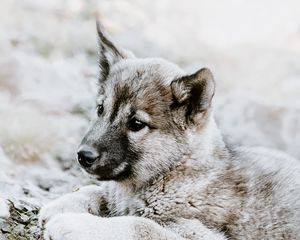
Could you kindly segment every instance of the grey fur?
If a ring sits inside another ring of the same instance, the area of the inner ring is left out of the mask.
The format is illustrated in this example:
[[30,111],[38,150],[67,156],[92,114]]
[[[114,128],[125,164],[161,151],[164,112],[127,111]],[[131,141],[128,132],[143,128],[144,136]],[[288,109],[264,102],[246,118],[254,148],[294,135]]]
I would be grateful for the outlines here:
[[[100,179],[109,179],[114,181],[103,182],[96,186],[85,187],[74,193],[68,194],[41,209],[40,223],[46,223],[46,239],[217,239],[300,239],[300,165],[298,161],[279,152],[260,149],[234,148],[226,146],[214,121],[211,103],[214,92],[214,81],[209,70],[203,69],[192,75],[187,75],[176,65],[160,59],[139,59],[119,54],[125,52],[110,41],[107,45],[105,34],[98,28],[102,52],[111,57],[102,56],[109,66],[108,71],[102,68],[105,78],[101,78],[98,102],[104,106],[103,114],[94,118],[89,131],[81,143],[104,153],[87,171]],[[128,125],[133,116],[147,125],[139,131],[131,131]],[[109,173],[97,172],[99,166],[104,167]],[[74,224],[63,224],[71,218]]]

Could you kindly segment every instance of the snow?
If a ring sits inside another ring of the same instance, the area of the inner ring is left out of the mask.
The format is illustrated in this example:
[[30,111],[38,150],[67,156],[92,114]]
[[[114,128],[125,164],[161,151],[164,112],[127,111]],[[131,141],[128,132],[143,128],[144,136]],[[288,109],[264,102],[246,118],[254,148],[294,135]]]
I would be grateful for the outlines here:
[[[141,57],[154,56],[164,57],[177,63],[189,72],[204,66],[212,68],[217,84],[217,94],[215,100],[217,121],[228,140],[235,144],[250,146],[261,146],[275,148],[282,150],[300,159],[300,2],[296,0],[252,0],[209,1],[199,0],[184,1],[176,0],[132,0],[128,1],[116,0],[90,1],[78,0],[52,1],[24,0],[2,0],[0,11],[0,164],[0,226],[4,217],[8,217],[7,207],[12,205],[5,199],[12,201],[18,211],[26,205],[26,213],[38,208],[52,199],[92,181],[83,174],[76,163],[76,149],[87,126],[89,113],[94,105],[95,86],[97,73],[96,38],[94,15],[99,15],[103,23],[119,43]],[[21,228],[14,230],[6,226],[12,232],[25,235],[34,230]]]
[[8,218],[10,216],[9,209],[9,208],[7,204],[4,199],[0,198],[0,217],[3,218]]

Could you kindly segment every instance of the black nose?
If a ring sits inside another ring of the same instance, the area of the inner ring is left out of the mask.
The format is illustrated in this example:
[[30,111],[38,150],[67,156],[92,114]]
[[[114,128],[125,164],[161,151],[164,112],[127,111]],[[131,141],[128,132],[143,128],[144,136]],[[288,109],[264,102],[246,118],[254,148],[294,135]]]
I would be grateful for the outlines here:
[[78,160],[81,166],[82,165],[84,167],[89,167],[93,165],[93,164],[99,156],[98,152],[95,149],[86,147],[82,147],[78,152]]

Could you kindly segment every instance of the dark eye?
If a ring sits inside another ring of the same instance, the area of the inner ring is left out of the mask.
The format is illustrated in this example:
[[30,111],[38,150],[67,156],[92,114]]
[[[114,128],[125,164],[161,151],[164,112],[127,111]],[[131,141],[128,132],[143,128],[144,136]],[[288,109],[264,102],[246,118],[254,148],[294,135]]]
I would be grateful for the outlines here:
[[130,120],[128,126],[128,128],[132,131],[136,132],[139,131],[145,127],[146,127],[146,124],[135,118],[134,118]]
[[101,104],[97,106],[97,114],[98,116],[102,115],[102,114],[104,110],[104,108],[102,104]]

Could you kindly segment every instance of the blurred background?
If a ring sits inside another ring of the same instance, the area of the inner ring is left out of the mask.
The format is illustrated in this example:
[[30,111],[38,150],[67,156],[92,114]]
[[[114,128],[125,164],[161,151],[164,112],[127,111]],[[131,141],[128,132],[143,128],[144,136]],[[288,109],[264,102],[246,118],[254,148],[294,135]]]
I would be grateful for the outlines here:
[[94,105],[95,86],[98,72],[97,63],[97,37],[95,27],[95,16],[98,15],[104,25],[118,43],[134,52],[138,57],[163,57],[178,64],[189,73],[205,66],[212,69],[217,83],[215,106],[216,119],[227,140],[234,144],[250,146],[261,146],[278,149],[300,159],[300,0],[229,0],[225,1],[217,0],[126,0],[22,0],[1,0],[0,8],[0,225],[2,236],[19,236],[15,239],[37,239],[40,233],[36,223],[36,215],[40,206],[53,199],[80,186],[91,182],[78,168],[76,161],[76,148],[88,124],[88,115]]

